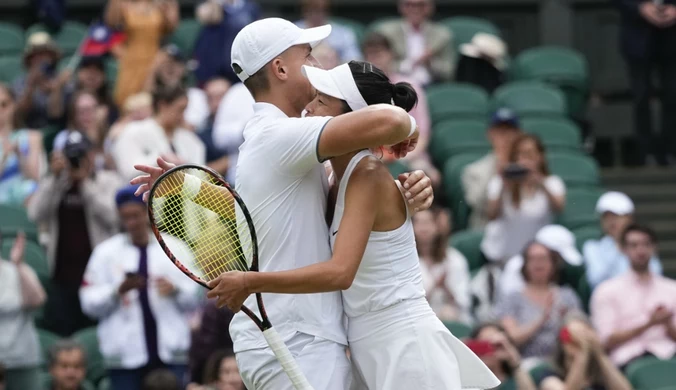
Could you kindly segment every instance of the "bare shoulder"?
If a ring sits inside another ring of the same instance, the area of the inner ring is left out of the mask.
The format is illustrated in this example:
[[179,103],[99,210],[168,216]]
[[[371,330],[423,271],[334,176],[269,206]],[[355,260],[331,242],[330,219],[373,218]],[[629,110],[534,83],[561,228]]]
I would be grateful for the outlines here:
[[378,187],[383,189],[387,183],[392,184],[395,186],[391,174],[383,162],[374,156],[369,156],[362,159],[357,165],[353,171],[349,180],[360,183],[369,183],[372,189]]

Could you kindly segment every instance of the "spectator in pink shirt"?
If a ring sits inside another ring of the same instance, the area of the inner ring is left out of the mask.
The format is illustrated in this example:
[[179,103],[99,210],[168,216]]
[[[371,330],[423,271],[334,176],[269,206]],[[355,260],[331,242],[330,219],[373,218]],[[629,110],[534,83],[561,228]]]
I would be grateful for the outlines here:
[[670,359],[676,354],[676,319],[673,315],[676,311],[676,282],[651,272],[648,265],[655,252],[656,236],[652,229],[632,223],[623,233],[621,243],[622,249],[630,260],[631,271],[601,283],[594,292],[591,302],[592,319],[606,350],[610,351],[610,359],[618,366],[625,367],[634,359],[646,356],[654,356],[660,359]]

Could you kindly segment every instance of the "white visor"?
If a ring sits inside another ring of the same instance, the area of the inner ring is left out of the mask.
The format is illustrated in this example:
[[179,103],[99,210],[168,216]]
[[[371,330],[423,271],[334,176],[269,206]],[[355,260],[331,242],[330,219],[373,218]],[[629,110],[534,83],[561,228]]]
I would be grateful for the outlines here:
[[314,88],[323,93],[338,99],[346,101],[349,107],[354,111],[364,108],[368,106],[358,89],[348,64],[344,64],[327,71],[319,68],[304,65],[302,68],[303,73],[308,79]]

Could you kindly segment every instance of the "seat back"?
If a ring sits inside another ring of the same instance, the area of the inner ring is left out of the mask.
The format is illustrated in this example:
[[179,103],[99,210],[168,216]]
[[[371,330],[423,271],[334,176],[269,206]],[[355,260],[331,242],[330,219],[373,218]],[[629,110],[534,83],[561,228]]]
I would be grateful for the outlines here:
[[428,89],[426,94],[431,118],[433,123],[437,123],[443,120],[450,119],[467,119],[487,120],[489,109],[489,96],[484,90],[474,85],[465,83],[445,83],[432,86]]

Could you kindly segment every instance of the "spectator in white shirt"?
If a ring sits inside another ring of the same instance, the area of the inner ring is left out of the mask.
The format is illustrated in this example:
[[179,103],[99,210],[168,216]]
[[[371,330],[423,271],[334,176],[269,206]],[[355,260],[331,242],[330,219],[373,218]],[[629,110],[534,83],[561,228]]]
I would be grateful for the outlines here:
[[154,164],[158,157],[162,157],[166,160],[176,164],[188,163],[205,164],[205,146],[195,133],[182,127],[184,112],[188,104],[188,100],[185,89],[178,87],[157,90],[153,97],[154,118],[131,123],[119,135],[113,147],[113,156],[118,170],[124,179],[129,180],[135,176],[134,164]]
[[190,332],[187,315],[199,302],[196,284],[186,277],[170,262],[156,240],[152,238],[145,204],[140,197],[133,195],[137,187],[129,186],[118,191],[116,200],[121,221],[125,231],[103,242],[95,248],[86,270],[80,294],[83,311],[90,316],[99,320],[98,331],[100,350],[110,369],[109,374],[113,390],[139,390],[145,375],[157,368],[169,368],[181,381],[185,375],[190,336]]
[[[625,193],[610,191],[601,196],[597,202],[596,211],[601,217],[601,226],[605,235],[600,239],[587,241],[582,248],[586,266],[586,276],[590,286],[594,288],[603,282],[625,273],[630,269],[630,262],[621,247],[621,237],[626,228],[633,223],[634,203]],[[650,260],[649,268],[652,273],[662,274],[662,267],[655,251]]]
[[463,254],[453,247],[447,246],[451,228],[450,223],[450,216],[447,210],[441,209],[431,209],[416,213],[413,218],[413,225],[415,234],[416,244],[421,266],[424,286],[429,304],[440,319],[447,321],[456,321],[471,323],[469,282],[470,278],[467,261]]
[[543,144],[536,136],[524,134],[514,141],[510,152],[509,165],[489,181],[487,192],[488,201],[487,214],[490,221],[486,227],[484,239],[481,244],[481,250],[486,259],[492,262],[502,263],[521,252],[529,242],[533,240],[538,230],[552,222],[554,214],[559,212],[564,208],[566,190],[564,182],[558,176],[550,174],[547,163]]
[[224,176],[228,170],[230,163],[228,156],[228,150],[225,148],[220,148],[214,145],[213,135],[215,119],[221,102],[231,86],[230,82],[222,78],[218,78],[207,81],[204,88],[207,98],[207,102],[209,111],[209,115],[204,123],[198,129],[198,134],[205,146],[206,150],[206,157],[207,165]]

